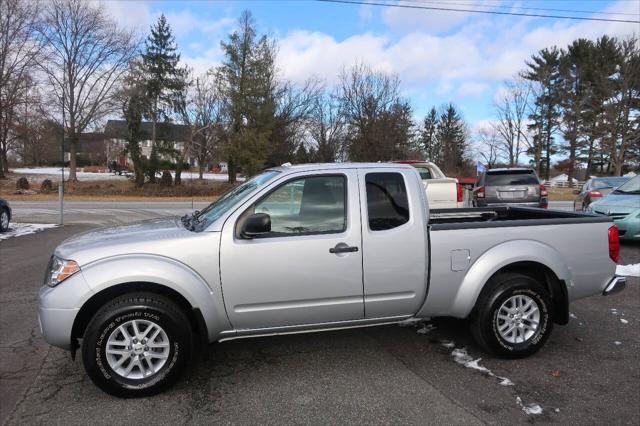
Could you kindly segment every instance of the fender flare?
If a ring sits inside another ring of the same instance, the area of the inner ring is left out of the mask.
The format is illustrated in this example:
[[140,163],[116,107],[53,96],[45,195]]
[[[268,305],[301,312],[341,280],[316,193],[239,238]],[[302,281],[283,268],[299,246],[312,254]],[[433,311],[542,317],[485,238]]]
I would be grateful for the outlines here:
[[467,272],[457,292],[451,307],[451,312],[455,317],[464,318],[470,314],[475,305],[482,290],[492,276],[500,270],[512,264],[520,262],[529,262],[538,263],[547,267],[561,280],[568,286],[572,286],[571,273],[567,266],[563,255],[554,248],[538,241],[532,240],[516,240],[499,244],[486,251],[474,262]]
[[81,301],[81,307],[93,296],[112,287],[132,283],[150,283],[167,287],[178,293],[187,300],[193,309],[198,309],[201,313],[205,323],[209,342],[216,341],[222,331],[232,329],[227,317],[220,287],[211,286],[195,271],[186,265],[173,259],[159,255],[141,254],[129,254],[104,258],[82,266],[82,274],[91,291],[85,299]]

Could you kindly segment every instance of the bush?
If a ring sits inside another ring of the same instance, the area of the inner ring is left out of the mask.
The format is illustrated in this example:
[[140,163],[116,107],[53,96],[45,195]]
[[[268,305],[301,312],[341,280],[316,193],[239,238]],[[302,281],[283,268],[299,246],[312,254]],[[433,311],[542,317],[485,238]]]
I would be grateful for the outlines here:
[[20,177],[16,183],[16,189],[19,190],[26,190],[30,189],[30,185],[26,177]]
[[170,171],[166,170],[165,169],[162,173],[160,184],[164,186],[171,186],[173,182],[173,179]]
[[49,179],[44,179],[41,185],[41,192],[47,193],[53,190],[53,184],[51,180]]

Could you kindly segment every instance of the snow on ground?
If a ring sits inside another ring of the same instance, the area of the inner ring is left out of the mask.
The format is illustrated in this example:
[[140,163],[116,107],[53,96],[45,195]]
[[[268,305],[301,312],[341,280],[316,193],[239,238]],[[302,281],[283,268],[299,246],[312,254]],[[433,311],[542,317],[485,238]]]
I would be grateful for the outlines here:
[[[479,364],[482,358],[475,359],[468,354],[466,348],[455,348],[451,353],[455,362],[468,368],[476,370],[491,377],[499,379],[499,384],[505,386],[512,386],[515,384],[510,379],[503,377],[497,375],[487,368]],[[451,348],[453,342],[440,342],[444,347]]]
[[14,237],[19,237],[25,235],[31,234],[42,231],[42,230],[56,227],[59,225],[53,224],[44,224],[22,223],[10,223],[8,232],[0,233],[0,240],[5,240]]
[[[42,167],[40,168],[17,168],[10,170],[17,174],[38,175],[44,178],[50,178],[59,179],[61,175],[61,169],[54,167]],[[122,176],[107,172],[103,173],[98,173],[84,172],[80,169],[77,173],[78,180],[124,180],[128,178],[122,174]],[[224,181],[228,181],[228,175],[226,174],[204,173],[203,178],[207,180]],[[182,172],[182,179],[198,179],[199,175],[195,172]],[[65,178],[67,180],[69,173],[68,168],[64,168]],[[245,179],[239,177],[238,182]],[[171,173],[175,178],[175,172]]]
[[616,275],[625,276],[640,277],[640,263],[636,263],[638,264],[621,265],[617,265],[616,271]]
[[519,396],[515,397],[517,403],[525,413],[529,415],[537,415],[542,414],[543,410],[541,406],[537,404],[533,403],[528,404],[524,404]]

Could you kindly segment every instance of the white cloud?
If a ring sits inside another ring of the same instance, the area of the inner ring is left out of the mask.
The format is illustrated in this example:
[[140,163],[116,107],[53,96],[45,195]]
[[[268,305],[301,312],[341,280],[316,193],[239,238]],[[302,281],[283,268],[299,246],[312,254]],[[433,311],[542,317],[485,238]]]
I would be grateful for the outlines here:
[[[431,33],[437,33],[446,31],[466,21],[470,16],[475,15],[471,12],[461,11],[457,12],[451,11],[435,10],[412,8],[388,7],[384,9],[382,14],[385,24],[394,30],[402,32],[411,31],[425,31]],[[421,4],[413,3],[414,6],[460,9],[477,9],[480,4],[480,1],[471,1],[469,5],[462,6],[458,4],[447,5],[446,3],[433,3],[429,4],[425,3]],[[490,7],[485,4],[482,9]]]
[[[578,37],[596,38],[604,34],[623,36],[632,33],[638,26],[622,23],[570,21],[553,21],[545,19],[517,18],[511,16],[489,17],[480,15],[447,35],[436,35],[424,20],[433,18],[432,14],[413,11],[422,24],[412,26],[409,21],[414,18],[404,14],[403,34],[398,36],[367,32],[339,40],[325,33],[300,30],[289,32],[280,42],[279,65],[285,76],[300,83],[312,75],[316,75],[326,79],[330,84],[335,83],[342,67],[361,61],[371,64],[374,68],[399,74],[405,91],[425,90],[430,85],[438,96],[448,95],[457,99],[465,97],[478,97],[486,93],[496,83],[514,77],[525,65],[525,60],[542,48],[554,45],[564,46]],[[609,10],[632,13],[637,5],[632,2],[620,2],[613,5]],[[382,16],[389,25],[395,25],[389,17],[400,17],[394,8],[386,8]]]
[[111,1],[103,0],[100,3],[111,17],[120,25],[129,28],[135,29],[141,31],[146,31],[151,24],[153,23],[154,19],[150,10],[149,3],[146,1]]

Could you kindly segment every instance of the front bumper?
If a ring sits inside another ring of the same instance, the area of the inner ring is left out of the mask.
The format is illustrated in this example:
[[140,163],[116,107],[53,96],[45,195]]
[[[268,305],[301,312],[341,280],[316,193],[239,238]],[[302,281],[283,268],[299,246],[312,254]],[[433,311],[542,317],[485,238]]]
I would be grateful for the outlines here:
[[75,319],[82,305],[92,294],[83,277],[82,272],[78,272],[66,280],[55,287],[51,287],[45,286],[41,287],[39,294],[39,305],[38,318],[42,335],[49,344],[66,349],[71,349],[71,341],[72,331]]
[[621,276],[614,276],[604,289],[602,293],[605,296],[621,292],[626,286],[626,278]]
[[67,350],[71,350],[71,335],[74,322],[79,309],[52,309],[40,307],[38,317],[41,331],[47,343]]
[[614,220],[614,224],[618,227],[621,240],[633,240],[637,241],[640,240],[640,213],[636,214],[632,213],[623,219],[619,220]]

